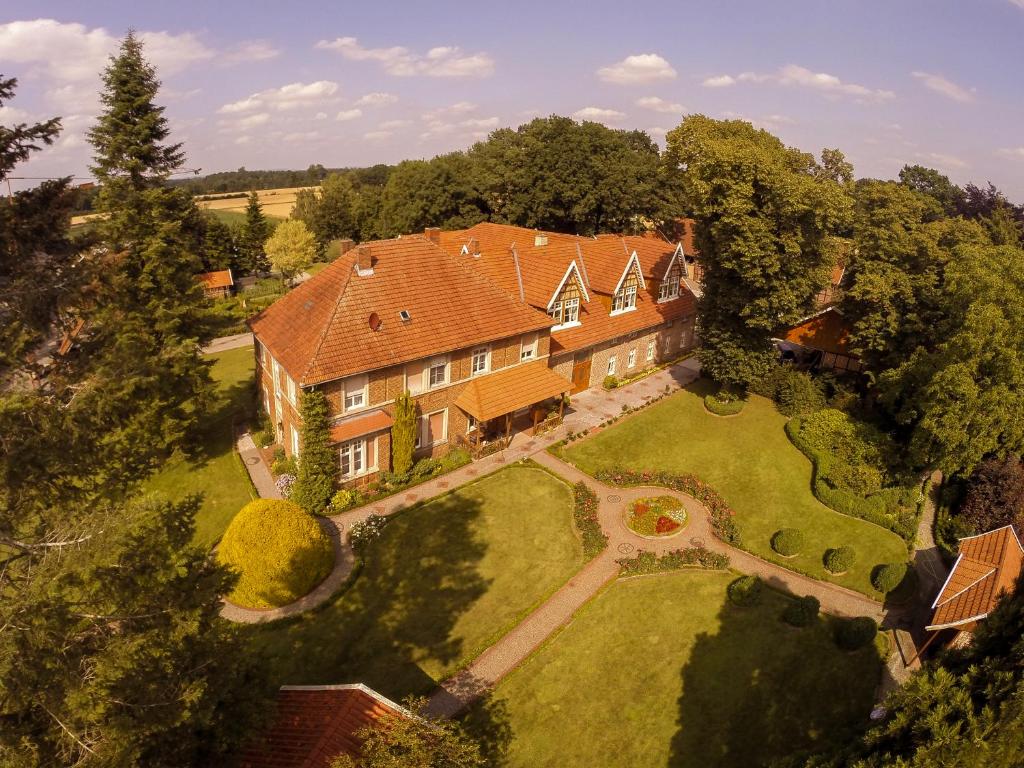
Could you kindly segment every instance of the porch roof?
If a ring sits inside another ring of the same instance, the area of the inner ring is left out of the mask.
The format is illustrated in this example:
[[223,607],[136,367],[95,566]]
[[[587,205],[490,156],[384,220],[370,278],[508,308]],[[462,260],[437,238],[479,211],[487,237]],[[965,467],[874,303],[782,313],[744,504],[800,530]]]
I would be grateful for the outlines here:
[[559,396],[572,390],[572,383],[549,368],[543,359],[518,365],[470,381],[455,401],[455,405],[479,421],[486,421],[552,397]]
[[392,417],[382,410],[377,410],[370,413],[346,419],[330,426],[330,439],[332,443],[340,443],[358,437],[383,430],[391,427],[393,423]]

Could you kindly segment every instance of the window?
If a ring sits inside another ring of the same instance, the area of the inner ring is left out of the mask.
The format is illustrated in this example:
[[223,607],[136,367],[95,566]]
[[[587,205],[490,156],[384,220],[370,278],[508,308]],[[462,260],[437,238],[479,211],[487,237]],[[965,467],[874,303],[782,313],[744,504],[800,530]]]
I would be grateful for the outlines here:
[[613,355],[609,358],[607,368],[607,376],[614,376],[616,372],[616,368],[617,362],[616,356]]
[[676,298],[679,294],[679,276],[677,271],[674,267],[666,277],[659,287],[659,301],[664,301]]
[[422,393],[424,389],[424,382],[425,364],[422,360],[417,362],[408,364],[405,368],[406,387],[413,396]]
[[275,396],[279,397],[281,393],[280,370],[280,366],[276,359],[271,358],[272,368],[272,377],[274,388]]
[[368,379],[367,375],[351,377],[344,382],[344,407],[345,411],[361,408],[366,405]]
[[268,417],[271,416],[271,411],[269,393],[265,385],[262,386],[263,400],[264,410]]
[[260,358],[265,369],[268,362],[268,354],[266,346],[259,342],[256,342],[258,346]]
[[521,363],[536,358],[537,354],[538,338],[538,334],[534,333],[524,335],[521,340]]
[[471,415],[467,414],[467,434],[472,432],[476,430],[477,426],[477,422],[475,418]]
[[447,409],[421,416],[417,435],[416,448],[428,447],[447,441]]
[[286,375],[287,393],[288,399],[291,404],[294,405],[296,404],[296,386],[295,381],[291,377]]
[[556,301],[552,306],[549,312],[556,325],[561,325],[563,321],[563,303],[560,301]]
[[490,364],[490,350],[489,346],[477,347],[472,351],[471,366],[471,375],[478,375],[488,372]]
[[363,474],[366,470],[366,445],[365,440],[360,439],[344,443],[340,446],[340,466],[341,476],[344,478],[354,477]]
[[564,320],[565,324],[576,323],[579,321],[579,298],[571,298],[564,301],[565,313]]
[[433,359],[430,363],[429,372],[429,385],[431,388],[446,384],[448,379],[448,361],[446,356]]
[[614,295],[612,309],[613,313],[624,312],[635,308],[636,303],[637,289],[636,285],[630,285],[625,287]]
[[653,360],[655,355],[655,343],[656,342],[652,341],[647,344],[646,359],[649,362]]
[[636,349],[631,349],[628,354],[627,363],[627,368],[634,368],[636,361]]
[[299,432],[293,425],[291,428],[292,456],[298,458],[300,451],[300,437]]

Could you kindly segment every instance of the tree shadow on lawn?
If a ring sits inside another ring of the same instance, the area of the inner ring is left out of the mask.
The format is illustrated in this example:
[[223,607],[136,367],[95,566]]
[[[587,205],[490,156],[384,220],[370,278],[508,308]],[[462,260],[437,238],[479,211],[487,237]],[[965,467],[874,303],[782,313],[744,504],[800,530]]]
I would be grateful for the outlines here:
[[249,379],[244,379],[214,393],[209,413],[203,418],[188,443],[185,458],[192,463],[195,469],[201,469],[211,460],[231,450],[235,440],[233,425],[240,426],[246,423],[255,412],[255,395],[253,382]]
[[739,608],[726,598],[718,615],[719,625],[717,634],[698,634],[686,665],[681,672],[683,689],[679,701],[678,730],[672,740],[669,766],[681,768],[735,768],[767,765],[782,758],[793,758],[851,737],[866,725],[881,672],[881,659],[873,644],[851,653],[840,650],[833,641],[834,618],[823,616],[806,628],[793,628],[781,621],[781,613],[791,598],[764,588],[759,605]]
[[480,502],[454,493],[397,515],[389,521],[381,538],[371,544],[364,556],[364,565],[347,591],[317,610],[292,619],[248,628],[257,649],[268,653],[272,676],[277,684],[329,684],[362,682],[394,699],[429,693],[438,681],[423,665],[432,666],[438,677],[448,676],[467,651],[461,638],[452,636],[458,618],[486,593],[491,583],[480,575],[478,565],[487,549],[472,525],[482,513]]

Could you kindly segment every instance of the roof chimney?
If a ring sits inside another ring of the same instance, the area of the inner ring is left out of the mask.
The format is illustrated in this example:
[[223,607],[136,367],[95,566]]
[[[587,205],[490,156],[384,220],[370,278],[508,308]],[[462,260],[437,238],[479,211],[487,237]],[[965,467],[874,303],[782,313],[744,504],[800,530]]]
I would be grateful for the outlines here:
[[355,249],[356,253],[355,267],[356,273],[360,276],[368,276],[373,274],[373,262],[370,245],[364,244],[359,246]]
[[338,240],[339,256],[344,255],[355,247],[355,241],[349,238]]
[[467,244],[467,249],[470,255],[476,257],[480,257],[480,249],[478,240],[474,237],[469,240]]
[[424,229],[424,236],[431,242],[436,245],[440,244],[440,227],[428,227]]
[[535,236],[535,247],[540,247],[548,245],[548,238],[546,234],[537,233]]

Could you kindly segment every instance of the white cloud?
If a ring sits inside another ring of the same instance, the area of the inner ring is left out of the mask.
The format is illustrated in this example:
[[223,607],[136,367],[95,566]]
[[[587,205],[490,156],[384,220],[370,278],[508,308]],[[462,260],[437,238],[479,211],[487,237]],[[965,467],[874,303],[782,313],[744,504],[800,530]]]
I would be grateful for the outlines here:
[[677,75],[676,71],[661,55],[650,53],[627,56],[624,60],[612,65],[600,68],[597,73],[598,77],[605,82],[620,84],[646,83],[659,80],[674,79]]
[[642,97],[635,102],[637,106],[659,112],[681,114],[685,109],[682,104],[667,101],[657,96],[652,96],[648,97]]
[[283,136],[283,141],[290,143],[295,143],[309,141],[313,141],[321,137],[318,131],[301,131],[288,133]]
[[461,122],[460,126],[465,128],[488,129],[496,128],[499,125],[500,121],[498,117],[487,117],[489,118],[469,119]]
[[[998,149],[997,154],[1015,159],[1024,160],[1024,146],[1019,147]],[[1021,0],[1022,4],[1024,8],[1024,0]]]
[[363,138],[368,141],[380,141],[391,137],[393,133],[387,130],[377,130],[368,132],[363,135]]
[[625,114],[616,110],[589,106],[574,112],[573,117],[579,120],[607,122],[612,122],[620,120],[625,117]]
[[736,83],[736,79],[727,74],[710,77],[705,79],[702,84],[706,87],[714,88],[731,86]]
[[779,114],[772,114],[759,117],[751,117],[735,111],[726,111],[722,113],[722,118],[733,120],[742,120],[750,123],[754,126],[762,129],[771,130],[776,130],[782,126],[795,124],[796,121],[787,116]]
[[355,106],[369,106],[376,107],[389,105],[398,102],[398,97],[394,94],[383,92],[372,92],[364,95],[355,102]]
[[297,109],[326,103],[334,100],[334,96],[338,89],[337,83],[322,80],[306,84],[299,82],[293,83],[274,89],[269,89],[255,93],[241,100],[223,105],[217,112],[226,114],[258,110],[262,109],[283,110]]
[[423,118],[428,121],[440,119],[449,116],[456,116],[471,113],[477,110],[477,105],[471,102],[461,101],[446,107],[441,107],[427,112],[423,114]]
[[973,89],[968,90],[939,75],[915,70],[911,75],[922,82],[925,87],[950,99],[964,103],[968,103],[974,100]]
[[278,57],[281,51],[266,40],[253,40],[240,43],[221,57],[222,61],[229,64],[269,60]]
[[321,111],[316,113],[314,119],[319,120],[325,120],[329,117],[328,116],[326,112]]
[[338,121],[344,122],[359,118],[363,114],[361,109],[355,108],[343,110],[338,112],[335,118]]
[[407,119],[395,119],[391,120],[385,121],[380,124],[379,128],[383,130],[391,130],[406,127],[412,124],[412,121]]
[[883,101],[895,98],[895,94],[889,90],[870,88],[861,84],[845,82],[838,77],[827,73],[815,72],[799,65],[789,64],[772,73],[743,72],[734,77],[728,74],[705,79],[703,84],[707,87],[725,87],[740,83],[753,83],[757,84],[768,83],[791,87],[798,87],[816,90],[831,96],[850,96],[860,100]]
[[1009,2],[1019,8],[1024,9],[1024,0],[1009,0]]
[[29,121],[30,115],[27,111],[17,108],[9,106],[0,106],[0,125],[7,126],[12,126],[16,124],[25,123]]
[[382,48],[366,48],[360,45],[356,37],[339,37],[332,41],[322,40],[316,43],[316,48],[338,52],[346,59],[357,61],[371,61],[379,63],[389,74],[400,76],[461,77],[488,77],[494,72],[494,60],[486,53],[464,54],[460,48],[453,46],[442,46],[431,48],[424,54],[418,54],[402,46]]
[[245,116],[239,119],[234,123],[234,127],[241,130],[247,130],[254,127],[268,123],[270,119],[270,113],[262,112],[264,113],[257,113]]
[[948,154],[933,152],[927,153],[915,153],[914,156],[918,159],[924,160],[939,166],[941,168],[949,168],[960,169],[970,167],[967,162],[955,156]]
[[252,142],[252,137],[245,135],[237,137],[233,142],[238,145],[246,145]]

